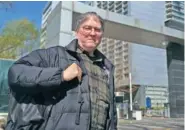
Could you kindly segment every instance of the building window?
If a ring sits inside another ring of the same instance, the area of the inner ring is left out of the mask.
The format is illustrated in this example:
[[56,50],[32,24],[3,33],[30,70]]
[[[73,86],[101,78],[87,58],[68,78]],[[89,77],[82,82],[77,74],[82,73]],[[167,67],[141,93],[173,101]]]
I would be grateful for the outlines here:
[[129,76],[129,74],[127,73],[123,75],[126,77],[124,78],[128,78]]

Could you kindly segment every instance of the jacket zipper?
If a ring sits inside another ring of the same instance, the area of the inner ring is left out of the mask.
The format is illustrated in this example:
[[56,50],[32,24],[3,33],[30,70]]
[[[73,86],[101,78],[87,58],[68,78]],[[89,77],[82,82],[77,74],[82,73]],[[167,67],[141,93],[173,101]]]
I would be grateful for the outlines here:
[[[89,83],[89,79],[85,65],[82,58],[78,53],[77,56],[79,60],[80,66],[85,69],[81,69],[84,70],[86,72],[87,76],[88,83],[87,81],[88,88],[89,102],[89,125],[88,123],[89,127],[88,125],[87,130],[90,130],[91,124],[91,101],[90,90]],[[83,71],[82,70],[82,72],[83,72]]]

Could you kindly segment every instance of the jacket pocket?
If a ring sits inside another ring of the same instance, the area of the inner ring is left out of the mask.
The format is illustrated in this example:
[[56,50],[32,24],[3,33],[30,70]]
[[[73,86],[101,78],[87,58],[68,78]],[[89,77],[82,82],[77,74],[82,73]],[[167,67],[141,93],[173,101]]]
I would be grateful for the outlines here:
[[11,108],[11,118],[13,122],[14,129],[17,130],[35,130],[39,129],[44,126],[44,123],[47,122],[47,119],[51,110],[51,105],[49,106],[44,105],[40,104],[39,105],[37,104],[33,101],[27,103],[25,102],[18,102],[14,105],[13,106],[12,104],[13,108]]
[[44,122],[44,118],[42,114],[40,113],[38,107],[37,109],[37,105],[29,104],[17,104],[15,109],[13,111],[11,115],[12,115],[12,116],[14,127],[15,130],[31,130],[33,128],[40,127],[40,125]]

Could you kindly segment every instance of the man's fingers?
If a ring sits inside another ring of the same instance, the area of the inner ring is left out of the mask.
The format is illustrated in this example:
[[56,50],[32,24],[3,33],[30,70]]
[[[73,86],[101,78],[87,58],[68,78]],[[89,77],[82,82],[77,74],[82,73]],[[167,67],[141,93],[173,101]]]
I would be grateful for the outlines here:
[[80,67],[78,65],[78,76],[77,74],[79,82],[81,82],[82,78],[82,71]]
[[75,63],[71,64],[68,68],[67,66],[67,70],[66,68],[65,71],[64,70],[62,77],[63,75],[63,79],[66,81],[69,81],[75,78],[79,78],[78,79],[80,83],[82,79],[82,71],[80,67]]

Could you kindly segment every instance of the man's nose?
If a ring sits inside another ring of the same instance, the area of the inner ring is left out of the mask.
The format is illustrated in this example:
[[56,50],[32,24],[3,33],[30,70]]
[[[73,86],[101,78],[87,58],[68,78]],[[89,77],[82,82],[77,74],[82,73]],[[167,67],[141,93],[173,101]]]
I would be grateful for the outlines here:
[[90,33],[90,35],[95,35],[95,29],[93,27]]

